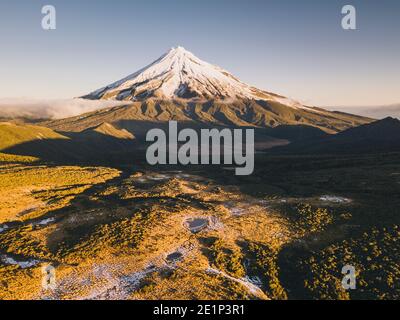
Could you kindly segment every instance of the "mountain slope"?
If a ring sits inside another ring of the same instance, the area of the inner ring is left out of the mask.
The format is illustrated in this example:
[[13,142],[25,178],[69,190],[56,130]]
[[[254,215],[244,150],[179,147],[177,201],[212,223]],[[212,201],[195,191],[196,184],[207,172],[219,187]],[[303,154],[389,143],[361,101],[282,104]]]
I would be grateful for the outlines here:
[[98,126],[105,122],[127,130],[136,135],[144,134],[149,128],[161,126],[168,121],[175,120],[181,122],[183,126],[203,126],[221,126],[236,127],[240,126],[264,128],[275,128],[281,126],[311,126],[329,133],[334,133],[372,121],[369,119],[342,113],[318,111],[318,113],[301,109],[294,109],[278,103],[259,100],[237,100],[229,104],[219,101],[195,102],[187,102],[176,100],[168,101],[151,98],[144,101],[131,102],[124,106],[105,109],[75,117],[42,123],[46,126],[59,131],[70,131],[77,132]]
[[112,125],[106,122],[105,122],[95,127],[85,130],[84,133],[89,134],[98,135],[98,134],[118,139],[130,140],[134,140],[134,135],[125,129],[118,129]]
[[71,158],[72,155],[75,155],[75,151],[68,148],[72,143],[69,137],[56,132],[48,128],[40,126],[24,124],[19,124],[7,122],[2,122],[0,125],[0,151],[2,155],[6,154],[8,158],[15,159],[21,158],[18,156],[26,156],[44,160],[52,160],[62,158]]
[[21,125],[13,123],[7,122],[0,122],[0,150],[3,150],[13,146],[37,140],[64,139],[68,139],[68,138],[48,128],[32,125]]
[[81,130],[106,122],[113,124],[123,121],[145,121],[160,122],[172,120],[188,121],[203,124],[230,126],[276,127],[280,125],[307,125],[316,127],[330,133],[338,132],[352,127],[371,122],[371,119],[338,112],[332,112],[319,108],[305,106],[294,100],[272,93],[255,88],[242,82],[225,70],[201,60],[183,48],[174,48],[146,67],[125,78],[93,92],[83,97],[87,99],[114,99],[126,101],[128,105],[86,115],[82,118],[77,117],[62,121],[53,122],[49,125],[53,128],[63,128],[69,130],[77,130],[70,125],[71,121]]
[[371,153],[394,152],[400,151],[400,120],[389,117],[372,123],[349,129],[338,134],[311,141],[295,143],[286,147],[276,149],[277,152],[306,153],[344,154],[361,153]]
[[134,147],[134,136],[127,131],[118,129],[107,123],[103,123],[97,127],[91,128],[79,133],[65,132],[56,132],[49,128],[40,126],[23,124],[17,124],[3,121],[0,125],[0,162],[11,161],[8,159],[18,159],[14,156],[27,156],[46,161],[66,162],[71,162],[91,160],[107,160],[111,154],[126,152]]

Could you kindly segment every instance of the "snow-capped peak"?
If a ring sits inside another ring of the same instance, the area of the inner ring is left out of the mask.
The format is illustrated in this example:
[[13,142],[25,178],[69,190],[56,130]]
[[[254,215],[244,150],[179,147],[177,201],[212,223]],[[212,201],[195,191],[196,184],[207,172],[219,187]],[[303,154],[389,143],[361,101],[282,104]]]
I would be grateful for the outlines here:
[[96,99],[141,100],[151,97],[167,99],[175,99],[179,98],[188,99],[214,99],[218,100],[237,99],[251,99],[275,101],[288,105],[295,108],[304,107],[299,103],[287,98],[260,90],[242,82],[220,67],[210,64],[200,59],[183,47],[179,46],[173,48],[149,65],[123,79],[89,94],[83,98]]

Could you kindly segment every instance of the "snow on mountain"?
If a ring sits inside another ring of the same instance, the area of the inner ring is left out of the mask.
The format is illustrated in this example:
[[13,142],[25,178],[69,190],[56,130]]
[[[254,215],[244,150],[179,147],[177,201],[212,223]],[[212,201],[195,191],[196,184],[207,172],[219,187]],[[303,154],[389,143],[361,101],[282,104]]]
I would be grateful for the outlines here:
[[203,61],[182,47],[177,47],[171,49],[165,54],[151,64],[121,80],[91,93],[83,98],[92,99],[141,100],[151,97],[170,99],[178,99],[176,98],[205,100],[214,99],[218,100],[241,99],[251,99],[271,101],[275,101],[294,108],[305,108],[301,103],[281,96],[263,91],[242,82],[225,70],[219,67]]

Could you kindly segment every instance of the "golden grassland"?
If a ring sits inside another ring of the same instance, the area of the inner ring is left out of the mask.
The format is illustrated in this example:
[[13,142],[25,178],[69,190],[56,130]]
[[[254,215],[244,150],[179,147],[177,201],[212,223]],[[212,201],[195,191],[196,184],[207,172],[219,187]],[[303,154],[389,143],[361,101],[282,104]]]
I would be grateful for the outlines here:
[[[245,224],[275,225],[269,228],[281,228],[260,208],[254,212],[254,218],[234,217],[220,204],[225,200],[237,198],[237,194],[219,189],[218,194],[219,202],[209,201],[216,194],[215,187],[203,182],[188,182],[178,178],[173,178],[155,184],[149,188],[136,188],[135,183],[136,176],[129,177],[116,185],[105,184],[105,189],[100,188],[83,199],[76,198],[76,185],[91,185],[103,182],[119,174],[115,170],[86,168],[33,166],[29,167],[17,167],[3,171],[2,190],[18,189],[21,185],[44,189],[45,191],[35,193],[41,201],[48,201],[50,192],[61,192],[53,196],[67,197],[69,202],[58,202],[56,208],[46,205],[45,217],[58,213],[61,205],[68,212],[51,225],[37,226],[29,222],[43,212],[42,208],[33,209],[20,225],[0,233],[0,252],[23,260],[36,259],[42,263],[28,269],[4,266],[2,272],[7,280],[6,288],[1,289],[1,298],[26,298],[28,294],[19,295],[26,274],[30,275],[29,281],[40,287],[40,266],[46,263],[57,265],[57,277],[62,285],[53,297],[66,299],[96,297],[104,297],[110,284],[116,284],[110,290],[124,290],[121,279],[142,271],[151,263],[156,267],[136,284],[138,290],[117,293],[126,298],[205,298],[258,298],[239,280],[246,275],[242,263],[243,255],[240,241],[247,241],[255,236],[250,227],[248,233],[241,220],[245,219]],[[190,217],[203,217],[209,220],[209,227],[198,233],[192,233],[183,222]],[[182,253],[182,261],[168,262],[167,255],[177,251]],[[116,198],[116,205],[111,208],[103,206],[102,197]],[[217,253],[221,248],[216,245],[224,240],[223,250],[230,248],[233,254]],[[31,291],[31,298],[39,298],[44,294],[39,289]],[[214,267],[225,274],[218,274],[207,272],[208,267]],[[105,269],[106,276],[96,278],[97,269]],[[60,184],[71,187],[66,195]],[[209,239],[222,239],[216,241],[209,249]],[[93,285],[81,285],[94,277]],[[96,203],[98,207],[91,208],[90,202]],[[193,284],[200,282],[194,293]],[[151,293],[147,281],[153,283]]]
[[[106,167],[50,166],[43,163],[2,163],[0,174],[0,231],[0,299],[284,299],[293,298],[352,299],[363,298],[382,299],[399,297],[398,284],[400,279],[398,242],[400,237],[398,226],[366,228],[364,234],[353,235],[343,241],[341,228],[352,222],[352,207],[346,204],[324,205],[318,199],[302,197],[300,201],[273,196],[256,197],[245,193],[235,184],[221,184],[195,173],[185,174],[174,172],[157,173],[148,171],[129,173]],[[346,292],[340,285],[342,264],[355,264],[358,271],[360,291]],[[53,290],[45,290],[42,286],[42,267],[49,264],[55,267],[57,287]],[[207,222],[201,230],[191,231],[187,222],[191,219],[200,219]],[[37,261],[28,268],[1,258],[6,256],[20,262]],[[290,281],[287,272],[295,269],[300,288]],[[286,270],[288,262],[293,269]]]
[[9,154],[3,153],[0,152],[0,164],[4,165],[5,164],[25,163],[32,163],[37,162],[40,160],[38,158],[29,156],[22,156]]
[[98,167],[68,167],[64,166],[58,167],[50,167],[45,165],[33,166],[22,165],[0,165],[0,200],[1,204],[0,223],[9,221],[20,220],[26,220],[41,216],[50,211],[67,206],[77,195],[81,194],[86,190],[96,184],[102,183],[119,175],[118,170]]
[[7,122],[0,122],[0,133],[1,137],[0,144],[0,150],[2,150],[24,143],[36,140],[49,139],[66,139],[68,138],[48,128],[32,125],[25,124],[21,125],[13,123]]

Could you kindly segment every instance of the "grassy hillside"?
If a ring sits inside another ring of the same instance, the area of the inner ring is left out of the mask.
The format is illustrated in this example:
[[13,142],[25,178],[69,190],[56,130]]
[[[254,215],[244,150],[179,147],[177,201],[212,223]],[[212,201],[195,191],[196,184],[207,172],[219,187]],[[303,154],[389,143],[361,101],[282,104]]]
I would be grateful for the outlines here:
[[52,139],[68,139],[68,138],[56,132],[49,128],[31,125],[21,125],[8,122],[0,123],[0,151],[16,145],[37,140]]
[[0,164],[15,163],[33,163],[39,160],[38,158],[29,156],[21,156],[8,154],[2,153],[0,151]]
[[80,162],[95,161],[96,163],[108,161],[108,158],[115,153],[124,153],[131,149],[133,145],[135,136],[123,129],[119,129],[107,123],[103,123],[98,126],[91,128],[79,133],[60,133],[45,127],[33,125],[4,122],[0,124],[0,140],[1,162],[21,162],[32,161],[33,158],[52,162],[73,164]]
[[[0,221],[0,253],[19,261],[38,261],[28,268],[0,260],[0,298],[107,299],[358,299],[399,299],[399,217],[395,209],[399,207],[399,155],[382,158],[375,156],[332,158],[328,157],[268,157],[263,155],[257,162],[257,173],[249,177],[235,177],[230,171],[209,167],[205,170],[152,172],[145,168],[123,172],[101,167],[2,166],[0,173],[0,190],[4,191],[2,199],[9,216],[2,216],[7,228]],[[58,287],[54,292],[41,291],[41,266],[50,262],[57,270]],[[356,291],[345,291],[340,284],[343,264],[354,265],[359,272]],[[207,222],[198,232],[191,231],[187,223],[199,218]]]

